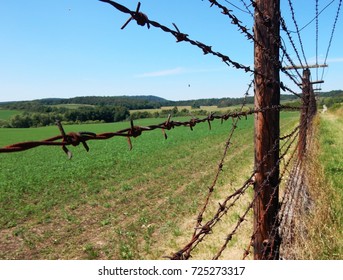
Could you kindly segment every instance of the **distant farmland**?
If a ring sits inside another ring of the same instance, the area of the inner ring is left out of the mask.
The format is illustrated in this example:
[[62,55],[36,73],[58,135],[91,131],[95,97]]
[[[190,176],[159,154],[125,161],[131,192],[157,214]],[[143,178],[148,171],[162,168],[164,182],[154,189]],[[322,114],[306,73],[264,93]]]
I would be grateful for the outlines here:
[[9,120],[11,117],[22,113],[21,111],[17,110],[10,110],[0,109],[0,120]]

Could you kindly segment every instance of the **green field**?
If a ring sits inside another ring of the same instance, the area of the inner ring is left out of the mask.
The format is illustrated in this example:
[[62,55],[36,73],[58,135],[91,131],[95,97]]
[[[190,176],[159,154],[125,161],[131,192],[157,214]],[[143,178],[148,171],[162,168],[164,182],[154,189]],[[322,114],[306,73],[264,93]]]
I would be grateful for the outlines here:
[[[241,105],[236,105],[238,106],[223,107],[213,106],[200,106],[199,110],[198,108],[194,109],[190,106],[177,106],[178,110],[181,111],[182,109],[186,109],[193,113],[195,113],[201,110],[204,110],[210,113],[211,112],[224,112],[238,110],[241,108]],[[156,112],[162,112],[162,110],[173,110],[174,107],[172,106],[164,106],[158,109],[144,109],[130,110],[130,113],[143,112],[155,113]],[[249,108],[249,106],[246,107]]]
[[60,104],[56,105],[49,105],[52,107],[60,108],[73,109],[77,109],[81,107],[95,107],[94,105],[86,104]]
[[[188,127],[177,128],[167,132],[168,140],[164,139],[162,132],[158,130],[145,133],[132,141],[134,150],[129,151],[126,139],[119,137],[104,141],[89,141],[89,154],[81,146],[70,148],[75,156],[70,161],[60,147],[39,147],[25,152],[0,154],[0,259],[160,259],[180,249],[191,237],[197,215],[215,175],[232,122],[230,120],[222,124],[218,121],[213,122],[211,131],[206,123],[198,124],[192,132]],[[250,174],[253,166],[253,118],[241,119],[232,141],[232,145],[210,204],[209,212],[217,208],[219,202],[236,188],[240,187]],[[223,243],[228,223],[235,224],[239,215],[239,207],[243,207],[250,200],[248,191],[246,200],[242,199],[234,212],[219,224],[215,235],[202,243],[194,253],[194,259],[207,259],[212,257]],[[0,129],[0,146],[22,141],[40,140],[59,134],[57,127],[43,127],[27,129]],[[240,258],[250,239],[252,220],[251,215],[239,234],[240,238],[234,237],[229,248],[224,253],[223,258]],[[65,126],[66,131],[90,131],[98,133],[107,132],[129,127],[128,123],[79,125]],[[299,122],[299,114],[294,112],[282,113],[282,134],[290,131]],[[147,119],[135,122],[135,124],[146,125],[164,122],[164,119]]]
[[11,117],[22,113],[21,111],[17,110],[8,110],[0,109],[0,120],[9,120]]

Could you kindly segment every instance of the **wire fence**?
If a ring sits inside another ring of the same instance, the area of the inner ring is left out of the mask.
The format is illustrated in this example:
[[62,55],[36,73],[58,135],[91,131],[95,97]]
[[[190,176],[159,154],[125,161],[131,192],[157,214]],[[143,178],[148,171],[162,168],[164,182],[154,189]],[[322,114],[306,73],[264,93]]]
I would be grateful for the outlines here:
[[[282,89],[288,91],[301,98],[303,105],[299,106],[271,105],[262,108],[246,109],[246,98],[253,85],[253,80],[248,86],[242,106],[238,111],[219,115],[211,114],[202,118],[192,118],[187,121],[173,121],[171,114],[164,122],[147,126],[137,126],[132,119],[131,124],[128,128],[113,132],[107,132],[98,134],[86,131],[66,133],[60,121],[56,121],[60,134],[54,137],[39,141],[32,141],[17,143],[0,148],[0,153],[20,152],[42,146],[60,146],[70,159],[72,155],[67,147],[81,145],[89,152],[88,141],[99,140],[107,140],[114,137],[125,137],[128,141],[129,149],[132,149],[131,137],[136,138],[148,131],[161,130],[164,138],[167,139],[166,131],[182,127],[188,127],[192,130],[199,123],[208,123],[210,129],[212,128],[211,123],[216,120],[225,121],[232,119],[232,126],[228,134],[224,149],[211,185],[196,218],[193,232],[189,242],[182,246],[167,258],[175,260],[183,260],[190,259],[194,251],[200,243],[206,241],[224,216],[228,214],[236,203],[244,196],[246,197],[248,188],[254,188],[255,192],[246,207],[241,210],[231,230],[227,232],[224,242],[213,256],[215,260],[220,258],[247,219],[263,189],[270,181],[270,176],[280,168],[279,178],[268,203],[264,206],[266,210],[255,225],[248,244],[242,252],[242,258],[246,259],[251,253],[252,245],[261,226],[261,221],[268,212],[272,206],[274,197],[279,195],[279,186],[283,185],[287,174],[289,179],[284,189],[280,204],[275,215],[274,223],[268,237],[264,242],[263,258],[268,259],[277,258],[287,255],[287,247],[291,244],[294,237],[293,227],[296,217],[306,205],[306,195],[307,191],[303,184],[306,179],[306,167],[303,160],[303,156],[309,147],[312,134],[311,125],[316,112],[316,103],[312,87],[306,89],[304,77],[300,75],[291,56],[281,42],[281,38],[270,31],[268,35],[272,38],[296,71],[296,75],[292,74],[282,66],[282,62],[256,40],[252,31],[242,24],[232,11],[215,0],[209,0],[210,4],[219,8],[224,15],[228,16],[230,20],[247,39],[262,47],[265,57],[279,70],[285,73],[296,86],[303,90],[302,94],[296,93],[281,82],[265,77],[269,83],[276,84]],[[243,118],[261,113],[281,111],[294,110],[302,113],[299,123],[289,134],[279,137],[262,160],[256,165],[246,181],[233,192],[225,196],[217,206],[212,216],[206,220],[204,215],[207,211],[219,177],[223,172],[223,165],[231,147],[231,142],[239,121]],[[109,4],[121,12],[131,16],[121,28],[124,29],[133,19],[140,26],[154,27],[174,36],[177,42],[186,42],[202,50],[204,54],[211,54],[219,58],[228,66],[260,76],[265,76],[248,66],[244,65],[221,53],[213,50],[211,46],[189,38],[188,34],[182,33],[177,26],[173,23],[175,30],[169,28],[155,21],[150,20],[146,14],[139,11],[142,4],[138,3],[135,12],[116,2],[108,0],[99,0]],[[263,183],[257,188],[255,184],[255,175],[260,166],[264,165],[275,151],[279,154],[276,165],[270,172]],[[253,16],[249,7],[253,6],[257,12],[261,14],[265,25],[271,25],[269,18],[260,10],[253,0],[249,6],[245,1],[241,0],[247,13]],[[301,65],[301,58],[284,19],[280,17],[281,27],[285,31]],[[307,62],[296,19],[292,1],[289,1],[293,21],[295,23],[303,57],[307,66]],[[334,24],[333,33],[337,20],[338,14]],[[301,84],[295,77],[301,78]],[[261,32],[257,28],[256,32]],[[282,145],[278,145],[281,140]]]

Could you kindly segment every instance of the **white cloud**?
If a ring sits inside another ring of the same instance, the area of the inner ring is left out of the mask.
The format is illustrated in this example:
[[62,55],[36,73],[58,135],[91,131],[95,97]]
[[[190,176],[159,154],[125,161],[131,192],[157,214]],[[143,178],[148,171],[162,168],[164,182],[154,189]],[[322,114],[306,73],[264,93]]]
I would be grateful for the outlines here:
[[327,59],[327,63],[342,63],[343,61],[343,57],[338,57],[336,58],[329,58]]
[[[343,61],[343,57],[334,57],[330,58],[330,56],[329,56],[326,62],[329,64],[330,63],[342,63]],[[314,57],[310,57],[312,58],[309,58],[307,62],[310,64],[315,64],[316,62],[316,58]],[[318,58],[318,64],[322,64],[324,62],[324,58],[326,58],[322,55],[321,54]]]

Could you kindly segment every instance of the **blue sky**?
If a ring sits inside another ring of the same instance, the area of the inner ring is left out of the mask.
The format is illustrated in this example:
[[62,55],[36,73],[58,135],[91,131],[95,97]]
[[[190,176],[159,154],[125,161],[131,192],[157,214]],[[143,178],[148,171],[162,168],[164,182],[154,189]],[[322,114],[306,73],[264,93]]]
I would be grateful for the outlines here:
[[[251,75],[227,66],[217,57],[203,54],[201,50],[184,42],[176,43],[173,36],[155,28],[141,27],[133,21],[123,30],[119,29],[129,17],[107,4],[94,0],[52,0],[8,1],[0,0],[0,101],[23,100],[56,97],[69,97],[91,95],[107,96],[126,95],[155,95],[172,100],[182,100],[200,98],[241,97],[251,79]],[[208,0],[175,0],[171,1],[141,0],[141,11],[147,14],[149,18],[173,29],[172,23],[176,23],[181,32],[188,33],[190,38],[212,46],[214,51],[218,51],[245,65],[253,66],[253,43],[248,41],[215,6],[211,8]],[[321,86],[323,90],[343,89],[343,17],[341,13],[337,23],[335,34],[328,58],[329,67],[324,72],[325,83]],[[319,17],[319,63],[323,63],[339,1],[335,0]],[[315,0],[293,1],[296,17],[299,27],[305,26],[315,15]],[[301,32],[305,53],[309,63],[316,63],[315,33],[316,27],[315,21]],[[253,24],[252,16],[237,9],[224,0],[218,1],[233,10],[235,15],[250,29]],[[288,0],[281,0],[282,13],[290,30],[295,30],[289,11]],[[298,62],[285,33],[281,32],[294,63]],[[117,0],[134,11],[138,1],[128,1]],[[299,91],[288,78],[282,75],[281,78],[284,83],[295,90]],[[319,10],[325,7],[332,0],[319,0]],[[230,2],[244,9],[242,0],[230,0]],[[292,34],[298,49],[300,49],[296,34]],[[316,70],[312,70],[312,78],[316,81]],[[319,69],[319,79],[323,72]]]

